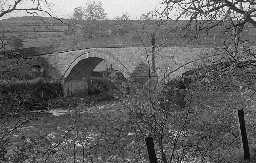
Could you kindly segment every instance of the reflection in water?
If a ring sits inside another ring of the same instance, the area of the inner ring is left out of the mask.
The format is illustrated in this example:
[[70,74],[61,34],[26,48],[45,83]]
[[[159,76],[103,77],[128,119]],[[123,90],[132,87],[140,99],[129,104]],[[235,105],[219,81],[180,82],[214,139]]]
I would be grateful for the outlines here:
[[50,113],[54,116],[59,116],[67,114],[69,111],[70,110],[65,110],[58,109],[54,110],[50,110],[49,113]]

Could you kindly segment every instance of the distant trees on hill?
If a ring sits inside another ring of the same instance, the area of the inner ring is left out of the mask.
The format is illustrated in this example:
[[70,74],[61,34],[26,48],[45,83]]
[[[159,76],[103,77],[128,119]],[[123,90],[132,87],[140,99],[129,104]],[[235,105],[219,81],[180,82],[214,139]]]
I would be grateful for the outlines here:
[[123,13],[122,15],[115,18],[115,20],[127,21],[130,20],[130,17],[128,13]]
[[75,20],[79,20],[79,21],[83,20],[84,14],[83,8],[80,6],[81,7],[76,7],[74,10],[73,17]]
[[[51,14],[44,8],[49,5],[48,4],[47,0],[1,0],[0,3],[0,18],[1,18],[12,13],[16,11],[24,11],[28,13],[29,14],[36,14],[41,12],[46,13],[49,15]],[[5,50],[7,44],[14,49],[21,49],[23,46],[23,40],[17,37],[12,37],[12,38],[8,40],[4,37],[2,36],[0,39],[0,50],[6,51]],[[26,5],[23,4],[25,3]]]
[[95,20],[103,20],[105,19],[107,14],[104,9],[101,1],[87,1],[86,6],[80,6],[74,9],[73,16],[71,23],[73,27],[71,28],[77,29],[80,31],[78,33],[77,30],[71,32],[74,36],[74,41],[73,39],[74,45],[75,47],[80,40],[81,39],[93,39],[95,34],[95,31],[97,31],[99,27],[98,22]]
[[101,1],[88,1],[85,7],[80,6],[74,9],[73,18],[76,20],[80,20],[78,21],[85,20],[101,20],[105,19],[107,14],[104,9]]
[[149,12],[145,13],[140,16],[140,20],[153,20],[154,18],[154,16],[152,12]]

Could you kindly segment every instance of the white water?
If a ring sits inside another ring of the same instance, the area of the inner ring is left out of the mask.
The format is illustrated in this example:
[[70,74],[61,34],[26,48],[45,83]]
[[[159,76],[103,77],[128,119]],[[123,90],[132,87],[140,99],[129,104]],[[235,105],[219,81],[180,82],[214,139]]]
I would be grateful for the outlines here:
[[56,109],[54,110],[50,110],[49,113],[51,113],[53,115],[58,117],[59,116],[65,115],[66,114],[70,112],[69,110]]

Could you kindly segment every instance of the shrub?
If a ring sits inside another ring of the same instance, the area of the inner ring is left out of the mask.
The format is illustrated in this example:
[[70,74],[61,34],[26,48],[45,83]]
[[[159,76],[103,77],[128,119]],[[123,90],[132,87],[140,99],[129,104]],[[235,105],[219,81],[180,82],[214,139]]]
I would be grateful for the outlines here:
[[36,110],[43,110],[48,109],[47,106],[47,102],[51,99],[57,98],[63,96],[62,87],[60,83],[55,82],[53,83],[40,81],[38,82],[34,82],[12,83],[8,85],[2,86],[1,85],[0,92],[0,101],[1,111],[2,115],[20,113],[20,112]]

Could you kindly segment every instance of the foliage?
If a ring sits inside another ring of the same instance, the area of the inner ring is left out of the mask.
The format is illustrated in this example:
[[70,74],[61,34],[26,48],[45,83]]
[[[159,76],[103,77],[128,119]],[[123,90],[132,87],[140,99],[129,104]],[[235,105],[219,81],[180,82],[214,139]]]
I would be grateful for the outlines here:
[[58,97],[62,97],[63,96],[62,89],[61,85],[58,83],[52,83],[42,82],[40,81],[36,83],[16,83],[5,86],[2,85],[0,89],[0,97],[1,101],[0,104],[1,116],[17,114],[23,112],[31,111],[36,110],[48,110],[48,104],[47,104],[50,99],[54,99]]
[[[47,109],[47,105],[46,103],[49,99],[58,97],[62,95],[62,86],[58,83],[54,82],[50,82],[49,76],[45,75],[51,67],[42,57],[38,57],[31,59],[15,59],[2,61],[1,65],[1,82],[0,95],[1,103],[0,101],[1,116],[8,114],[12,115],[21,112],[32,110],[38,110],[42,109],[43,110]],[[33,66],[43,67],[43,72],[38,73],[33,71]]]
[[3,81],[10,81],[8,80],[16,81],[21,80],[21,81],[34,79],[38,77],[44,77],[49,78],[49,76],[43,76],[44,74],[40,75],[42,76],[37,76],[34,72],[33,70],[33,66],[37,65],[43,68],[45,72],[47,75],[51,67],[53,69],[44,58],[40,57],[35,57],[31,59],[25,59],[21,58],[15,59],[7,59],[0,62],[1,69],[0,72],[0,79]]

